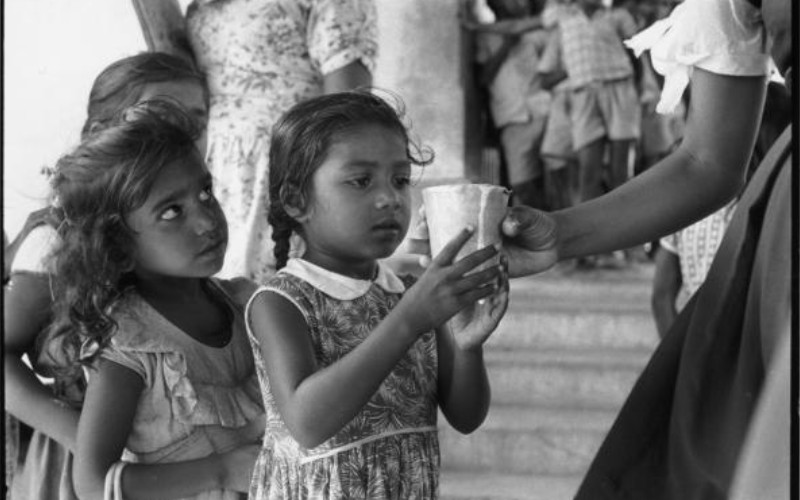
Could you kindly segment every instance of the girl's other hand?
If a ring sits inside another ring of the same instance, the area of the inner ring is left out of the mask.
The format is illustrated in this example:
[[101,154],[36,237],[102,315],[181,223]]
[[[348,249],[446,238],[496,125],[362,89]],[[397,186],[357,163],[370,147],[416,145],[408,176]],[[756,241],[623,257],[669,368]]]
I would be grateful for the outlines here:
[[545,271],[552,267],[559,259],[557,245],[558,228],[555,220],[551,214],[540,210],[525,206],[516,206],[509,209],[502,223],[502,232],[504,237],[503,250],[508,259],[508,275],[513,278],[535,274]]
[[261,448],[260,445],[253,444],[239,447],[221,455],[222,467],[222,488],[245,493],[249,492],[250,482],[255,463]]
[[507,309],[509,297],[509,287],[507,271],[507,259],[504,254],[501,258],[501,267],[500,286],[496,293],[485,299],[479,300],[474,306],[466,308],[457,314],[448,322],[456,343],[461,350],[470,350],[481,347],[497,327]]
[[498,251],[494,246],[486,247],[470,254],[455,263],[453,261],[460,250],[473,233],[473,228],[465,228],[462,232],[450,241],[433,260],[417,282],[406,293],[397,308],[406,310],[405,317],[412,331],[421,334],[439,326],[449,319],[457,312],[481,299],[489,296],[499,289],[503,272],[499,266],[493,266],[477,272],[467,274],[476,267],[497,255]]

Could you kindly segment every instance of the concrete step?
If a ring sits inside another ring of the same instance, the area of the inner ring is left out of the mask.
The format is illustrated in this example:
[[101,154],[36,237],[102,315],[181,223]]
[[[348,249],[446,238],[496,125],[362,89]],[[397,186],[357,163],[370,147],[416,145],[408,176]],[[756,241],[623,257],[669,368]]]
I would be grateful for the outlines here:
[[505,474],[469,473],[443,470],[440,479],[440,500],[570,500],[574,497],[582,477],[555,477]]
[[553,271],[537,276],[512,280],[509,309],[496,331],[489,340],[487,345],[501,348],[522,347],[551,348],[593,348],[654,349],[659,341],[649,304],[652,278],[652,266],[638,265],[625,270],[572,273]]
[[485,360],[492,389],[492,404],[539,405],[582,409],[587,408],[618,408],[624,401],[650,357],[652,350],[611,350],[589,349],[554,350],[518,349],[510,350],[486,349]]
[[615,418],[615,410],[582,410],[541,407],[493,405],[483,425],[470,435],[464,435],[451,428],[441,416],[439,435],[443,469],[463,472],[559,476],[584,474]]

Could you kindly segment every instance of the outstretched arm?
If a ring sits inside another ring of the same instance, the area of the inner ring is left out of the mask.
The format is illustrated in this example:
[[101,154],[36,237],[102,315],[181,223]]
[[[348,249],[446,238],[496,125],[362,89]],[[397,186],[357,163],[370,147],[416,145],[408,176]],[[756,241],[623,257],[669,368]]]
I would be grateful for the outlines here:
[[305,320],[295,306],[283,297],[271,292],[262,293],[253,300],[248,319],[259,342],[275,399],[282,416],[294,438],[304,447],[313,448],[331,437],[359,413],[392,370],[420,335],[440,325],[458,311],[493,292],[493,288],[487,285],[498,279],[498,270],[494,268],[464,276],[468,271],[498,253],[494,246],[482,249],[453,264],[453,259],[471,233],[465,231],[441,252],[416,284],[408,290],[397,305],[360,344],[340,359],[326,367],[318,367]]
[[719,209],[739,192],[745,178],[745,169],[753,149],[765,95],[766,79],[762,77],[735,77],[716,74],[695,68],[692,83],[692,100],[683,141],[677,149],[655,165],[608,194],[553,214],[558,226],[558,253],[561,259],[632,247],[673,232]]
[[509,291],[505,269],[502,269],[502,277],[496,285],[496,293],[477,304],[458,313],[446,324],[437,329],[438,385],[439,405],[448,421],[454,428],[465,434],[474,431],[484,420],[488,412],[491,393],[483,357],[483,344],[497,327],[507,308]]

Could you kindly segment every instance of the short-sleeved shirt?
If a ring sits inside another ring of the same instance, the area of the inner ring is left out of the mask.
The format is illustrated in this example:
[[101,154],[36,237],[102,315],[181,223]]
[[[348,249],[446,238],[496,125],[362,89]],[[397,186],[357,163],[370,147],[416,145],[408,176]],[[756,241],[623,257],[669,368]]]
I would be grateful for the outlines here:
[[625,9],[600,9],[589,18],[582,10],[574,9],[570,15],[562,15],[557,23],[560,34],[557,44],[564,68],[568,74],[571,88],[580,88],[591,83],[622,79],[633,76],[633,68],[622,41],[635,34],[637,27],[631,15]]
[[[541,78],[537,69],[539,58],[547,45],[548,35],[546,31],[536,30],[522,35],[519,40],[509,51],[504,61],[489,86],[490,94],[490,107],[495,124],[500,127],[513,123],[528,123],[531,119],[531,115],[546,116],[550,102],[549,93],[541,87]],[[484,33],[478,39],[478,50],[476,58],[480,64],[489,60],[502,44],[502,35]]]

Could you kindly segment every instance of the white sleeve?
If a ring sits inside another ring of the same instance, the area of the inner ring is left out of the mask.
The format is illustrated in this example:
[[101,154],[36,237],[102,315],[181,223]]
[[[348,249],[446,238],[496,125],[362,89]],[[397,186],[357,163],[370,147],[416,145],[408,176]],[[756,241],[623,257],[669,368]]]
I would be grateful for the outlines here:
[[657,108],[658,113],[669,113],[674,110],[689,82],[694,67],[725,75],[752,76],[769,74],[769,45],[759,10],[745,0],[686,0],[674,8],[670,16],[657,22],[624,43],[638,55],[650,49],[653,68],[665,77],[664,87]]
[[22,242],[17,251],[11,266],[11,273],[20,272],[49,273],[49,256],[55,247],[58,241],[58,235],[55,229],[51,226],[47,224],[43,224],[33,229],[32,229]]

